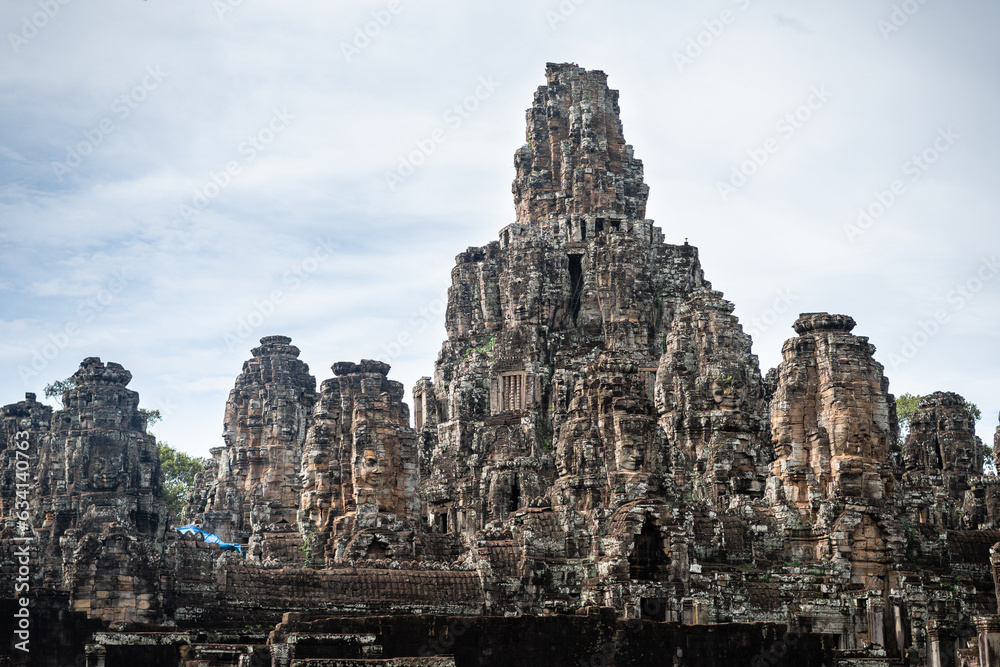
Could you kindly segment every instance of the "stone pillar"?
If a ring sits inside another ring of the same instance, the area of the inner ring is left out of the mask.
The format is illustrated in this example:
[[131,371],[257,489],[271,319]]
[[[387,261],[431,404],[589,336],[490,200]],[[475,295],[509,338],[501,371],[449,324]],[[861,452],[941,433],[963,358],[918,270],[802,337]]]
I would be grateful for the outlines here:
[[693,624],[698,625],[709,625],[708,616],[708,607],[706,601],[702,600],[696,600],[694,605]]
[[869,597],[867,603],[867,615],[869,642],[883,646],[885,645],[884,627],[885,628],[884,602],[881,598],[873,597]]
[[926,626],[927,656],[927,663],[928,667],[941,667],[940,650],[940,639],[938,621],[937,619],[931,619]]
[[414,413],[414,429],[419,432],[425,427],[436,427],[438,420],[433,380],[429,377],[421,377],[413,389]]
[[272,660],[273,667],[289,667],[290,664],[293,657],[293,645],[284,643],[282,644],[275,644],[271,646]]
[[974,620],[978,633],[979,667],[1000,667],[1000,616],[977,616]]
[[928,667],[949,667],[955,664],[955,649],[953,632],[949,623],[943,619],[930,619],[927,625],[927,661]]
[[993,578],[998,605],[998,613],[1000,613],[1000,541],[990,548],[990,560],[991,570]]
[[751,352],[751,340],[732,313],[734,306],[717,291],[698,289],[683,303],[664,341],[665,349],[655,373],[654,394],[659,396],[659,422],[672,446],[683,456],[679,460],[690,470],[694,493],[700,497],[709,497],[722,506],[728,505],[728,498],[738,495],[761,497],[765,491],[766,477],[763,473],[774,456],[769,443],[768,414],[757,359]]
[[974,493],[966,513],[962,507],[976,477],[982,472],[984,447],[975,433],[975,420],[967,408],[964,397],[950,392],[936,392],[921,398],[909,420],[910,431],[902,447],[903,475],[903,487],[911,491],[921,490],[919,494],[910,494],[909,511],[913,519],[920,519],[922,511],[927,513],[927,519],[949,529],[962,529],[985,519],[985,491],[977,504]]
[[907,617],[905,600],[893,600],[893,619],[896,648],[896,655],[902,655],[910,642],[909,626]]

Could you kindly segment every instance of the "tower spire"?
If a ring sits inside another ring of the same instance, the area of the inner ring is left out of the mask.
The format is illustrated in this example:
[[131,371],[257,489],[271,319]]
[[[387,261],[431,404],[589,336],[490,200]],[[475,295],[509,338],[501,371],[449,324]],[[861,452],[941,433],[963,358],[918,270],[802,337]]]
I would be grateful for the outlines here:
[[527,111],[527,143],[515,153],[516,178],[513,185],[517,222],[525,225],[538,224],[542,226],[576,218],[600,217],[610,220],[644,220],[648,188],[644,183],[642,162],[634,157],[632,146],[625,143],[618,104],[618,91],[607,88],[607,74],[598,70],[588,71],[574,64],[549,64],[546,69],[547,84],[537,89],[532,106]]

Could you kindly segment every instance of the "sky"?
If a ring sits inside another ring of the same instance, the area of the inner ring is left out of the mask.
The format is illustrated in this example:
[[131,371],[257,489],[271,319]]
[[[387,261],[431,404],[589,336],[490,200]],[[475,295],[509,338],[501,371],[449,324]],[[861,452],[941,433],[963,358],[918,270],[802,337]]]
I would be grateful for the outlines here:
[[955,391],[982,408],[979,436],[991,443],[1000,409],[1000,234],[997,227],[1000,82],[1000,4],[986,0],[701,1],[515,0],[496,2],[390,0],[280,3],[260,0],[4,0],[0,13],[0,405],[71,375],[86,356],[121,363],[132,372],[141,407],[163,413],[153,432],[176,448],[201,456],[220,444],[225,402],[243,363],[262,335],[288,334],[320,383],[337,360],[384,359],[409,392],[419,376],[430,375],[443,338],[446,292],[456,254],[494,240],[513,219],[513,154],[525,141],[524,114],[549,62],[570,62],[606,72],[620,99],[625,136],[643,163],[650,196],[647,211],[672,242],[697,245],[707,279],[732,302],[765,371],[781,362],[781,347],[798,312],[849,313],[874,346],[895,394]]

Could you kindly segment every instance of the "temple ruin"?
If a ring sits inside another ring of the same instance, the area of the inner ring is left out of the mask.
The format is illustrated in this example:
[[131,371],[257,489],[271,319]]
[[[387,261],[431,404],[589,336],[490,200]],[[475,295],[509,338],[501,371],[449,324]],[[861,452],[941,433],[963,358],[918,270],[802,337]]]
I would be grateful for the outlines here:
[[941,391],[922,398],[901,443],[893,395],[875,349],[847,314],[804,313],[794,321],[778,367],[764,374],[729,301],[705,279],[695,246],[669,243],[645,213],[643,166],[624,139],[616,91],[608,88],[606,74],[569,64],[551,64],[527,114],[526,144],[515,152],[514,221],[485,246],[468,248],[455,259],[439,358],[412,390],[413,418],[388,364],[375,360],[338,361],[319,386],[288,336],[264,336],[237,377],[223,416],[223,444],[213,449],[184,510],[184,520],[245,548],[243,555],[174,531],[162,495],[159,457],[125,368],[93,357],[83,360],[57,412],[30,395],[0,410],[0,566],[3,570],[0,627],[10,641],[0,665],[18,663],[19,567],[29,566],[31,665],[216,667],[380,665],[890,665],[911,643],[934,666],[1000,666],[1000,624],[996,584],[1000,571],[1000,481],[983,473],[984,448],[962,396]]

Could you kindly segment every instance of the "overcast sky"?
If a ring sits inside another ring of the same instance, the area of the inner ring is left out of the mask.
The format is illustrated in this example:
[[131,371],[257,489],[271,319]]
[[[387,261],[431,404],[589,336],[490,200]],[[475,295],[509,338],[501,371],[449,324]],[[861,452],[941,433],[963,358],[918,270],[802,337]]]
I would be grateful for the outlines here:
[[991,442],[1000,408],[1000,244],[997,177],[1000,4],[986,0],[711,1],[510,0],[495,2],[414,0],[266,2],[262,0],[4,0],[0,13],[0,405],[72,374],[84,357],[96,356],[128,367],[144,407],[165,413],[156,435],[199,456],[220,444],[225,400],[250,350],[262,335],[290,335],[319,383],[335,361],[382,357],[408,389],[432,368],[444,334],[442,305],[455,255],[469,246],[484,245],[512,220],[513,153],[524,141],[524,114],[550,60],[604,70],[619,95],[626,137],[644,163],[650,198],[647,212],[672,242],[698,245],[707,278],[732,301],[765,371],[780,362],[780,349],[798,312],[850,313],[875,346],[895,394],[954,390],[983,408],[980,436]]

